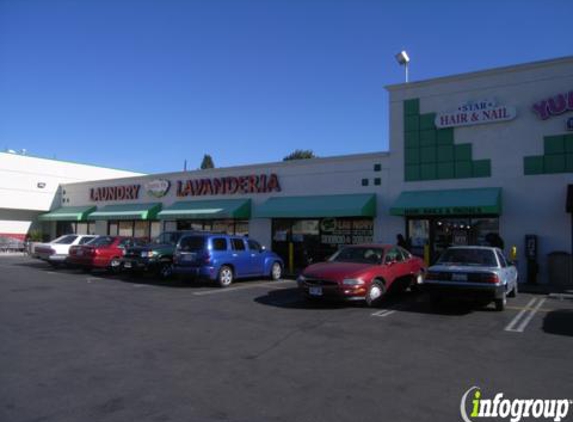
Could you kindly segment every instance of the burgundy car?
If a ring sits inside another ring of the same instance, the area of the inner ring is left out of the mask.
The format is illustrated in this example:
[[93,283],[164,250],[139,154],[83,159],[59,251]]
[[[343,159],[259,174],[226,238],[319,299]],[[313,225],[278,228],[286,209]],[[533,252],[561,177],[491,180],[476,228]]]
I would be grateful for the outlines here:
[[348,300],[365,300],[369,306],[376,306],[384,296],[386,292],[398,286],[403,287],[421,284],[426,270],[423,260],[412,255],[407,251],[397,246],[385,245],[368,244],[344,247],[333,255],[328,261],[311,265],[304,270],[297,280],[299,288],[309,298],[334,298]]
[[136,238],[117,236],[100,236],[90,242],[80,246],[72,246],[69,251],[69,256],[68,260],[70,264],[86,269],[96,268],[109,270],[114,272],[120,269],[121,261],[127,247],[142,246],[146,245],[144,241]]

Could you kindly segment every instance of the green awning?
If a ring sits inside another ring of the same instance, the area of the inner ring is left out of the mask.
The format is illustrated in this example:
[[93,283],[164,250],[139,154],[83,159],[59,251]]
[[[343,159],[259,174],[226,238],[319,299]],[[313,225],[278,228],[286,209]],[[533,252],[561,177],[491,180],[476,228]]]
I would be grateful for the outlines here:
[[251,199],[225,199],[222,200],[185,201],[177,202],[161,211],[157,216],[161,219],[219,219],[249,219],[251,212]]
[[374,217],[376,213],[376,198],[375,194],[347,194],[345,195],[311,196],[287,197],[279,197],[269,199],[260,206],[255,208],[254,216],[261,218],[310,218],[333,217]]
[[96,210],[96,206],[74,206],[70,207],[61,207],[44,214],[38,216],[38,221],[85,221],[88,215],[92,212]]
[[161,209],[161,203],[149,203],[147,204],[131,204],[111,205],[107,205],[90,214],[88,218],[90,220],[152,220],[156,219],[158,213]]
[[402,192],[390,209],[390,214],[398,216],[429,215],[500,215],[502,210],[501,195],[501,188],[477,188],[475,189],[439,190],[425,191],[416,191]]

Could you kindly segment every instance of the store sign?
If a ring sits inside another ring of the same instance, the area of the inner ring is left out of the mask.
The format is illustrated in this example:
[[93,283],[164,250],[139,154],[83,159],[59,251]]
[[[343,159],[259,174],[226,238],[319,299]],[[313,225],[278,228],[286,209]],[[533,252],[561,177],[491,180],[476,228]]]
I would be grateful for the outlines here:
[[157,198],[161,198],[165,196],[168,192],[170,188],[171,184],[168,180],[157,179],[149,182],[144,185],[144,187],[148,195]]
[[182,181],[177,181],[177,188],[176,195],[179,197],[213,195],[225,195],[240,194],[280,192],[281,188],[277,174],[272,174],[268,175],[264,174],[261,175],[233,176],[217,178],[209,178],[193,179]]
[[90,188],[90,199],[93,201],[110,201],[131,200],[135,200],[139,198],[140,185],[136,184],[137,185],[110,186],[104,187]]
[[569,111],[573,111],[573,90],[568,92],[558,94],[535,103],[532,107],[533,112],[542,120],[546,120],[553,116],[559,116]]
[[350,244],[371,243],[373,240],[373,219],[347,219],[325,218],[320,221],[321,239],[321,244],[345,245]]
[[496,210],[492,209],[489,207],[467,206],[469,207],[459,206],[461,207],[443,207],[429,208],[431,207],[414,209],[414,208],[404,210],[404,214],[407,216],[426,215],[469,215],[492,214],[496,213]]
[[443,128],[474,125],[481,124],[493,123],[512,120],[516,117],[517,113],[514,107],[503,105],[499,105],[495,99],[484,99],[479,101],[471,101],[460,105],[456,111],[437,114],[435,120],[435,125],[439,128]]

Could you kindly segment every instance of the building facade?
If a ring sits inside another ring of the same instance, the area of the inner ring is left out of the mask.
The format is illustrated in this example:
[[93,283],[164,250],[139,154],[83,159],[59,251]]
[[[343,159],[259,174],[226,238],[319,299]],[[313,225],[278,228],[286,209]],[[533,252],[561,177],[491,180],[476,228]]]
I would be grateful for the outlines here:
[[534,274],[539,281],[547,281],[547,255],[555,251],[571,252],[573,223],[566,207],[568,188],[573,182],[573,57],[564,58],[386,87],[390,94],[390,151],[386,152],[125,178],[95,182],[65,183],[61,185],[51,212],[42,216],[52,235],[72,230],[71,221],[81,221],[88,225],[87,230],[99,234],[118,234],[151,237],[164,230],[181,229],[207,230],[249,235],[272,247],[294,268],[322,259],[344,244],[375,242],[394,243],[399,232],[410,238],[412,251],[433,262],[444,248],[451,245],[492,244],[503,245],[508,254],[514,246],[522,281]]
[[7,152],[0,152],[0,237],[23,240],[32,228],[32,224],[38,221],[38,216],[60,205],[56,197],[60,184],[79,181],[106,179],[138,175],[139,173],[95,166],[42,158]]

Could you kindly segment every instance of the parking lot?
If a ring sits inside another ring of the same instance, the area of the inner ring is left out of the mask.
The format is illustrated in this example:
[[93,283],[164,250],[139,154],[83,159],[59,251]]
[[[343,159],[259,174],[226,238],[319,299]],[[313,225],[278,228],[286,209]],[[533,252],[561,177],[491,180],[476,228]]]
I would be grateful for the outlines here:
[[295,281],[250,280],[222,289],[200,283],[160,282],[151,278],[137,279],[68,269],[54,270],[42,262],[25,257],[0,257],[0,421],[357,421],[460,421],[460,402],[464,393],[473,386],[479,386],[485,398],[501,393],[510,398],[573,398],[573,301],[569,296],[520,294],[517,299],[510,299],[505,313],[466,304],[431,305],[423,295],[408,292],[388,298],[382,307],[373,310],[358,304],[309,304],[297,293]]

